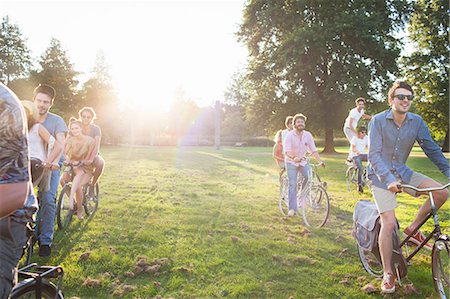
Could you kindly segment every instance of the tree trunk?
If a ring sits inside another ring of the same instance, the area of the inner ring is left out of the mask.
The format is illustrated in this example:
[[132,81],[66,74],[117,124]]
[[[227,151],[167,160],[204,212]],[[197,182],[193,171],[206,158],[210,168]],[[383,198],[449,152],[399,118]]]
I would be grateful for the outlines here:
[[325,146],[323,151],[321,152],[324,153],[328,153],[333,154],[331,153],[336,153],[334,146],[333,129],[334,128],[326,128],[325,131]]
[[447,127],[446,135],[444,141],[444,143],[442,147],[442,151],[448,153],[449,151],[449,130]]

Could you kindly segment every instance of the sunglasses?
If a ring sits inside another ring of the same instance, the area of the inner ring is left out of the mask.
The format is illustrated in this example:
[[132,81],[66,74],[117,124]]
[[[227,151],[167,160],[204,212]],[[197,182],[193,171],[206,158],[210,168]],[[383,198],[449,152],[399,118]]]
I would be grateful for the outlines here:
[[402,101],[406,98],[410,101],[414,100],[413,99],[413,95],[409,95],[397,94],[399,95],[395,95],[394,97],[400,99],[398,100]]

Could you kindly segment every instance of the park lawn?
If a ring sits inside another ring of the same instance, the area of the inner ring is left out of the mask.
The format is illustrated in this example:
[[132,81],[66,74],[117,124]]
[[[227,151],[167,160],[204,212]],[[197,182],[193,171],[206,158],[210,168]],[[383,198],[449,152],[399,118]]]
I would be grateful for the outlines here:
[[[328,165],[318,172],[327,183],[332,207],[329,221],[323,229],[309,231],[303,224],[300,217],[282,218],[277,205],[278,187],[277,172],[270,148],[239,148],[225,147],[220,150],[204,147],[103,147],[102,154],[108,163],[101,181],[101,196],[99,210],[91,220],[79,221],[75,219],[67,231],[56,231],[52,257],[48,259],[33,258],[40,264],[61,264],[65,272],[63,290],[66,297],[95,298],[125,297],[130,298],[152,298],[157,296],[179,298],[203,298],[222,297],[237,298],[359,298],[380,297],[379,292],[368,296],[360,288],[372,282],[378,289],[380,281],[366,274],[358,260],[355,242],[351,236],[353,207],[359,199],[371,197],[367,190],[361,197],[356,191],[348,192],[345,182],[345,148],[338,149],[341,153],[322,156]],[[410,298],[437,297],[432,284],[429,252],[423,252],[414,258],[407,277],[402,283],[414,285],[418,293],[407,295]],[[398,217],[402,227],[413,218],[422,200],[399,195]],[[409,162],[415,169],[440,181],[446,180],[425,156],[416,151]],[[440,214],[444,230],[448,233],[448,202]],[[405,286],[396,291],[398,296],[406,296]],[[425,231],[432,230],[431,226],[427,226]]]

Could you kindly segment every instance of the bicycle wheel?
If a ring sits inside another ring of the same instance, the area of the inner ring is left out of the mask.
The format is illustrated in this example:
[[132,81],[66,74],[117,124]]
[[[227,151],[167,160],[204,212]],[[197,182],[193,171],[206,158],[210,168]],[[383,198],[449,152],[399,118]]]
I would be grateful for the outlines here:
[[327,221],[329,214],[329,208],[330,210],[329,202],[329,198],[327,193],[325,189],[321,186],[316,185],[312,185],[308,191],[303,203],[301,203],[303,217],[304,223],[308,226],[318,228],[322,227]]
[[[24,299],[28,298],[32,299],[37,298],[36,295],[37,286],[36,281],[30,283],[27,279],[25,284],[19,284],[18,286],[14,287],[11,293],[10,297],[11,299],[20,298]],[[58,298],[63,299],[64,297],[61,291],[57,291],[57,287],[53,283],[43,280],[41,283],[41,298],[45,299]]]
[[280,189],[278,201],[279,210],[283,216],[287,216],[289,208],[288,189],[288,178],[286,174],[284,174],[280,176],[280,181],[279,179],[280,185]]
[[449,242],[446,240],[438,240],[434,245],[432,251],[432,274],[434,286],[437,293],[439,294],[440,298],[450,298],[450,284],[449,269],[450,265]]
[[89,196],[89,187],[86,187],[86,189],[84,193],[84,197],[83,204],[85,212],[89,218],[90,217],[96,212],[96,211],[98,207],[99,193],[99,186],[97,182],[94,187],[94,192],[93,196]]
[[61,191],[59,197],[57,205],[57,221],[58,227],[59,229],[63,229],[68,227],[71,221],[74,211],[69,209],[69,198],[71,189],[71,185],[65,185]]
[[353,167],[349,167],[346,172],[346,182],[348,189],[348,191],[352,191],[352,190],[357,182],[357,170]]
[[376,277],[382,277],[383,275],[383,269],[381,261],[381,257],[379,252],[378,245],[375,249],[371,250],[367,250],[361,247],[357,243],[358,255],[364,269],[370,274]]

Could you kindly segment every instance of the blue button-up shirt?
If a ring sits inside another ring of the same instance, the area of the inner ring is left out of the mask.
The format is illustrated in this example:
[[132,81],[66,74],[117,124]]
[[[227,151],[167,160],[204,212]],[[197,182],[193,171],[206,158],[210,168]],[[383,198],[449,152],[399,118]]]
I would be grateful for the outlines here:
[[428,129],[424,121],[419,115],[408,112],[404,121],[400,128],[394,121],[392,110],[390,109],[377,114],[373,117],[369,124],[369,147],[367,171],[368,177],[375,186],[386,189],[388,185],[396,181],[400,178],[403,182],[409,183],[413,172],[405,163],[416,140],[425,153],[439,169],[444,175],[450,178],[449,164],[439,147],[432,138]]

